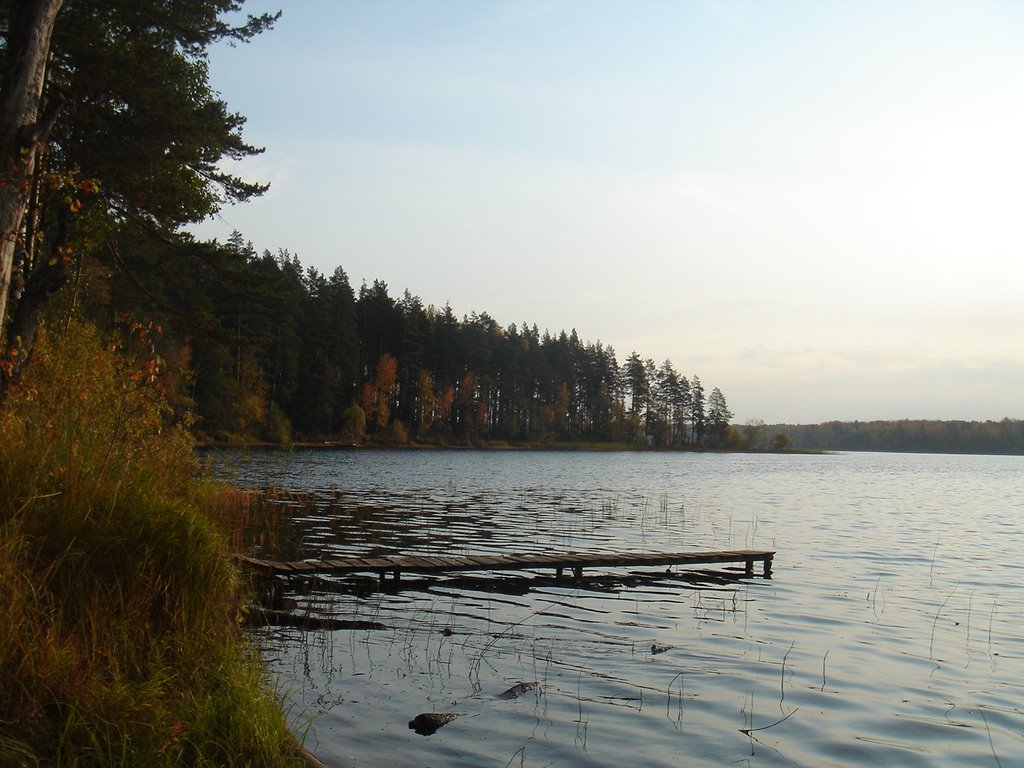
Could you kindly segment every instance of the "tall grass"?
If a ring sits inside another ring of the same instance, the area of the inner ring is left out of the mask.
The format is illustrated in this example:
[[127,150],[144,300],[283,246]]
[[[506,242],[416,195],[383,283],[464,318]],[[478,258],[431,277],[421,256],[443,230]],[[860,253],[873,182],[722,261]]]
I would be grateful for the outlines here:
[[240,583],[220,537],[200,510],[190,438],[184,428],[168,426],[166,408],[146,368],[110,349],[89,326],[73,324],[60,339],[43,339],[23,381],[8,393],[0,418],[0,766],[145,766],[302,765],[280,710],[266,686],[259,661],[239,633]]

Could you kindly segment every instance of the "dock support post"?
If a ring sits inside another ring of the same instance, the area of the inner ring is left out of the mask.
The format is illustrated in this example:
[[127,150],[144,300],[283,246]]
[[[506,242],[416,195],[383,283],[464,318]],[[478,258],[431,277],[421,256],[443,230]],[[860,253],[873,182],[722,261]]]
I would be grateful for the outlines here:
[[747,559],[745,562],[745,573],[747,577],[752,577],[754,573],[754,559]]
[[556,566],[555,571],[555,575],[556,581],[561,581],[563,576],[563,568],[559,566]]
[[770,578],[772,573],[773,558],[772,556],[768,556],[764,558],[763,565],[763,574],[765,578]]
[[582,578],[582,566],[574,566],[573,569],[574,577],[578,580]]

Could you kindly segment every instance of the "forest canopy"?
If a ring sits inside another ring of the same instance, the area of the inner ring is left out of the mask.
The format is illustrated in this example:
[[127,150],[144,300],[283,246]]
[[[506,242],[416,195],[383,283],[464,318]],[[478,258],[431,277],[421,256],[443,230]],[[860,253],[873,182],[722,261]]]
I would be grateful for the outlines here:
[[137,249],[160,247],[174,256],[159,269],[187,273],[196,259],[209,257],[209,250],[193,242],[186,227],[210,217],[223,204],[248,200],[267,188],[224,172],[222,161],[244,159],[262,151],[244,142],[241,132],[245,118],[231,112],[209,85],[207,49],[219,41],[244,42],[273,25],[276,15],[249,16],[237,26],[223,20],[243,7],[237,0],[168,3],[163,0],[0,0],[0,231],[0,322],[4,351],[0,372],[5,382],[15,378],[32,353],[39,323],[50,297],[69,284],[78,299],[96,301],[97,294],[76,293],[91,265],[131,272],[133,267],[120,254],[126,239]]
[[[259,253],[237,233],[225,244],[209,244],[211,256],[186,272],[141,268],[134,275],[111,271],[105,316],[143,318],[163,331],[157,345],[169,391],[178,392],[180,408],[195,409],[203,435],[218,439],[315,440],[458,443],[610,442],[671,447],[723,445],[729,441],[731,412],[720,389],[706,391],[698,376],[685,377],[667,360],[659,364],[634,352],[620,365],[611,346],[581,340],[575,330],[553,334],[526,323],[501,325],[485,311],[457,317],[451,307],[427,305],[408,291],[396,298],[381,280],[354,289],[342,267],[325,276],[286,251]],[[123,251],[156,264],[175,255],[126,243]]]
[[427,306],[408,291],[396,298],[380,280],[353,289],[342,267],[324,275],[285,251],[260,254],[237,232],[227,243],[197,241],[189,229],[229,205],[260,196],[267,186],[226,172],[223,160],[241,161],[263,151],[243,139],[244,117],[231,111],[210,85],[207,52],[214,43],[244,43],[272,27],[279,14],[244,15],[244,0],[169,3],[162,0],[0,0],[0,311],[0,395],[30,359],[51,297],[60,297],[51,317],[86,316],[121,339],[176,404],[179,418],[194,412],[199,434],[219,439],[308,439],[447,442],[609,442],[662,447],[705,447],[1021,451],[1017,422],[976,424],[903,422],[807,427],[730,427],[731,412],[721,389],[706,390],[699,377],[633,352],[621,363],[608,345],[581,340],[575,331],[541,332],[535,324],[502,325],[484,311],[458,317],[450,307]]
[[241,16],[240,0],[176,3],[153,0],[0,0],[0,68],[2,80],[0,219],[5,235],[0,253],[0,318],[4,332],[0,384],[14,381],[30,358],[51,297],[60,297],[52,318],[83,314],[119,338],[175,403],[180,417],[194,412],[199,433],[215,439],[323,439],[392,442],[609,442],[676,447],[723,445],[731,441],[729,406],[718,388],[706,393],[701,380],[634,352],[620,365],[611,347],[563,331],[554,335],[527,324],[503,326],[485,312],[458,318],[450,307],[427,306],[408,292],[396,299],[379,280],[354,290],[341,267],[326,276],[286,252],[260,254],[238,233],[226,243],[196,241],[188,230],[226,205],[259,196],[267,187],[224,172],[224,160],[242,160],[263,151],[243,140],[244,117],[232,112],[209,85],[207,51],[215,42],[245,42],[272,26],[278,15]]

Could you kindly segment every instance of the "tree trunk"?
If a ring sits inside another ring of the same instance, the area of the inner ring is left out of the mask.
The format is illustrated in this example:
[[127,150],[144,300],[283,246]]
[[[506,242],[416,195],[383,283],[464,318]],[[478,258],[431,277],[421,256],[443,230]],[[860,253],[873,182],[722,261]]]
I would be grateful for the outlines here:
[[68,279],[68,269],[58,250],[66,243],[69,212],[65,209],[58,213],[59,222],[57,235],[51,251],[52,258],[42,258],[25,281],[22,295],[12,310],[7,332],[10,347],[18,349],[18,354],[7,362],[2,374],[9,380],[17,380],[31,356],[43,311],[46,307],[50,296],[63,287]]
[[55,20],[63,0],[22,0],[16,3],[8,28],[6,69],[0,95],[0,339],[4,338],[8,299],[11,288],[14,262],[27,201],[31,173],[37,152],[55,118],[55,113],[40,122],[41,103],[50,43]]

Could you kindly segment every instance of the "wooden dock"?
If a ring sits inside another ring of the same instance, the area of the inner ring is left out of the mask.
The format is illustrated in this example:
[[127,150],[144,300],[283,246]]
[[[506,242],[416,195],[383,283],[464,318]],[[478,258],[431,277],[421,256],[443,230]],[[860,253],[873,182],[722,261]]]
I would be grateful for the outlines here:
[[762,562],[762,574],[766,579],[771,576],[774,551],[760,550],[730,550],[724,551],[656,552],[469,555],[431,555],[364,557],[349,556],[286,562],[279,562],[239,556],[239,560],[248,567],[261,573],[283,575],[378,573],[383,582],[389,572],[398,581],[403,573],[441,573],[457,571],[484,571],[554,569],[557,578],[562,578],[563,571],[571,569],[576,578],[582,578],[583,568],[725,564],[743,564],[746,576],[754,576],[754,562]]

